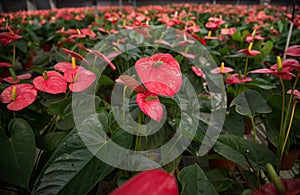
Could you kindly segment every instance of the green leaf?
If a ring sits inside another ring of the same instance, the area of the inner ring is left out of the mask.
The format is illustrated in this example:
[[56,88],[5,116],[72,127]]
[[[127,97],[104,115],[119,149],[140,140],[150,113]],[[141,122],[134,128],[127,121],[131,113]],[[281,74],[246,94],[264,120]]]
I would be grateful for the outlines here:
[[[114,170],[114,167],[106,164],[97,158],[86,146],[82,139],[93,139],[96,134],[97,137],[97,130],[102,127],[90,123],[93,122],[88,120],[82,122],[86,124],[90,124],[90,128],[84,132],[79,132],[75,129],[72,131],[60,145],[44,167],[33,188],[33,194],[70,194],[77,195],[86,194],[102,179]],[[131,145],[132,137],[130,134],[126,134],[123,130],[118,130],[112,135],[111,140],[123,147],[127,148]],[[100,151],[106,143],[102,143],[95,143],[93,147],[93,151]],[[107,154],[117,155],[116,152],[109,148],[107,150]]]
[[246,116],[251,117],[253,118],[256,114],[257,113],[269,113],[273,110],[271,108],[267,103],[267,102],[261,94],[254,90],[249,90],[251,89],[247,90],[238,95],[232,102],[230,106],[230,107],[235,106],[236,112],[240,114]]
[[178,175],[178,179],[182,187],[181,194],[182,195],[198,195],[202,194],[206,195],[207,194],[211,195],[218,194],[216,190],[206,176],[203,171],[198,165],[194,164],[186,167],[181,170]]
[[15,42],[16,46],[16,48],[17,48],[23,52],[24,54],[28,51],[26,43],[26,41],[22,39],[20,40],[19,40]]
[[211,182],[218,192],[220,192],[228,190],[232,185],[234,183],[232,179],[229,177],[228,172],[226,169],[221,168],[217,169],[213,169],[206,172],[204,173]]
[[242,36],[240,31],[237,31],[232,35],[232,39],[239,42],[243,42]]
[[59,146],[60,142],[64,139],[67,134],[68,133],[64,131],[62,132],[57,132],[49,133],[41,137],[38,141],[40,149],[44,150],[53,151]]
[[64,113],[67,106],[69,106],[70,108],[72,99],[71,97],[68,98],[59,100],[55,102],[50,104],[47,111],[48,111],[48,114],[53,115],[57,115],[62,116]]
[[112,85],[116,84],[115,83],[112,79],[105,75],[101,75],[101,76],[98,82],[99,84],[99,86]]
[[238,114],[232,109],[231,109],[229,113],[226,116],[223,127],[223,131],[225,130],[227,133],[235,135],[242,137],[244,134],[244,117]]
[[18,118],[10,120],[8,127],[9,138],[5,133],[3,129],[0,129],[0,150],[1,148],[0,157],[0,177],[10,183],[29,189],[29,181],[33,168],[35,160],[36,153],[35,146],[35,140],[33,132],[31,128],[25,120]]
[[244,84],[250,87],[257,87],[265,90],[269,90],[277,87],[272,83],[264,79],[260,78],[254,78],[251,82],[247,83]]
[[214,151],[216,152],[225,158],[234,162],[242,166],[250,167],[245,157],[245,150],[249,150],[248,156],[249,160],[256,170],[257,169],[265,170],[265,167],[266,163],[271,163],[272,165],[276,165],[277,163],[277,159],[274,153],[273,153],[264,146],[260,144],[255,143],[235,135],[223,134],[225,135],[220,135],[215,145],[214,146]]

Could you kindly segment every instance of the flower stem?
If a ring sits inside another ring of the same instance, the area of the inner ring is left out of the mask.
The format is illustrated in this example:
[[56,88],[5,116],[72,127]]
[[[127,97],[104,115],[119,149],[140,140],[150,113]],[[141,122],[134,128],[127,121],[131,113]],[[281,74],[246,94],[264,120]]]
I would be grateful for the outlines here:
[[[248,149],[246,150],[244,155],[247,162],[254,173],[255,175],[258,188],[262,187],[261,186],[260,179],[259,181],[259,176],[257,172],[257,170],[255,170],[254,166],[253,166],[248,157],[248,153],[250,152]],[[253,119],[252,117],[251,119]]]
[[247,74],[248,66],[249,57],[247,55],[246,60],[244,72],[244,76],[248,75]]
[[270,163],[267,163],[266,168],[270,179],[275,186],[280,195],[286,194],[285,193],[285,189],[280,180],[273,167]]
[[254,142],[257,143],[257,139],[256,130],[255,126],[254,119],[253,117],[250,117],[251,122],[253,131],[254,133]]
[[292,108],[292,111],[290,119],[289,124],[285,137],[285,139],[282,146],[280,156],[282,156],[285,149],[286,143],[287,143],[287,139],[288,139],[291,128],[291,127],[293,120],[294,115],[296,106],[297,104],[297,102],[295,101]]
[[278,157],[280,161],[279,162],[281,161],[281,154],[280,156],[283,141],[285,133],[284,124],[284,120],[286,119],[285,114],[285,89],[283,81],[281,77],[280,78],[280,82],[282,89],[282,104],[281,121],[280,125],[279,140],[277,152],[277,157]]

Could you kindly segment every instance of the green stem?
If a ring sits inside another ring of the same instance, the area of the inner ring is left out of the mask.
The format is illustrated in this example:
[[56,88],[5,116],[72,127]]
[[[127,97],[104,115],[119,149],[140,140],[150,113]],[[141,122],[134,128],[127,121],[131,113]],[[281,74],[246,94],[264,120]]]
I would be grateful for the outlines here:
[[126,101],[125,97],[126,95],[126,91],[127,87],[125,86],[124,85],[123,93],[122,106],[123,106],[122,115],[122,120],[123,126],[125,123],[125,105]]
[[290,134],[291,127],[293,120],[294,115],[296,106],[297,104],[297,102],[295,101],[292,108],[292,111],[290,119],[288,128],[285,136],[285,140],[284,140],[281,150],[281,155],[280,153],[281,158],[284,152],[288,137],[289,137],[289,132]]
[[257,170],[255,170],[254,166],[253,166],[248,157],[248,153],[250,152],[248,149],[246,150],[244,155],[247,162],[254,173],[255,175],[258,188],[262,187],[261,186],[260,179],[259,181],[259,176]]
[[277,156],[281,162],[280,150],[281,151],[283,140],[285,133],[284,125],[284,121],[286,117],[285,116],[285,89],[283,81],[281,77],[278,78],[280,78],[280,82],[282,89],[282,105],[281,118],[280,129],[279,136],[279,140],[277,152]]
[[255,126],[254,119],[253,117],[250,117],[252,127],[254,134],[254,142],[257,143],[257,137],[256,130]]
[[285,189],[280,180],[273,167],[270,163],[267,163],[266,166],[267,171],[270,179],[275,186],[277,190],[280,194],[281,195],[285,194]]
[[244,72],[244,76],[248,75],[247,74],[248,67],[248,63],[249,59],[248,61],[249,57],[247,55],[246,60]]

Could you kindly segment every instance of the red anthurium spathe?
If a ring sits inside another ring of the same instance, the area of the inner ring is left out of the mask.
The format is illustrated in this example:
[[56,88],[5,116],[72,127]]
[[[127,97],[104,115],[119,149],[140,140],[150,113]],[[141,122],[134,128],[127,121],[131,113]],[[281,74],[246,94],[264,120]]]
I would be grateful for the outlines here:
[[191,66],[193,67],[191,68],[194,73],[198,76],[204,78],[205,78],[205,76],[202,70],[200,70],[202,69],[195,66]]
[[116,78],[116,82],[122,83],[130,89],[138,93],[144,93],[146,90],[136,79],[131,76],[127,75],[121,75],[117,80]]
[[96,77],[94,73],[82,67],[78,66],[78,67],[71,69],[66,70],[64,73],[64,77],[67,82],[70,82],[69,87],[70,90],[74,92],[81,92],[88,88],[91,84],[95,81]]
[[258,70],[254,70],[247,73],[255,73],[266,74],[270,74],[275,76],[280,77],[285,80],[292,80],[293,77],[295,77],[295,75],[288,71],[284,71],[284,70],[281,72],[276,71],[278,70],[266,69],[256,69]]
[[179,64],[173,56],[169,54],[165,54],[159,53],[160,54],[155,54],[148,58],[143,58],[138,60],[135,64],[135,68],[141,80],[146,87],[149,91],[155,94],[172,97],[180,90],[182,83],[182,75]]
[[98,57],[104,61],[109,64],[110,67],[114,70],[116,70],[116,68],[114,64],[110,61],[108,57],[107,57],[103,54],[100,52],[96,50],[93,50],[87,49],[87,51],[93,54]]
[[228,84],[235,84],[248,82],[252,81],[252,78],[248,77],[247,77],[244,75],[237,73],[235,74],[233,74],[227,77],[225,81],[227,85]]
[[300,56],[300,45],[292,45],[294,46],[290,46],[285,52],[284,55],[293,56],[298,57],[296,56]]
[[88,61],[83,57],[79,54],[73,51],[69,50],[65,48],[62,48],[63,52],[69,55],[70,55],[78,60],[82,61],[89,65],[90,64],[89,61]]
[[3,32],[1,33],[0,34],[0,42],[1,42],[3,46],[7,46],[10,43],[16,40],[23,38],[24,37],[10,32]]
[[225,67],[224,62],[222,62],[220,67],[215,68],[211,70],[211,73],[215,74],[219,74],[219,73],[223,74],[227,73],[232,72],[235,70],[229,67]]
[[242,49],[237,51],[237,53],[243,53],[247,55],[248,56],[255,56],[260,54],[262,52],[255,50],[249,50],[248,48],[246,49]]
[[[293,91],[294,99],[295,101],[299,102],[300,100],[300,91],[296,89]],[[287,94],[291,94],[292,92],[292,90],[288,90],[287,93]]]
[[27,73],[29,74],[24,74],[16,76],[16,80],[14,80],[14,78],[12,76],[4,78],[2,80],[8,83],[12,84],[16,84],[20,82],[20,80],[25,80],[31,78],[31,74]]
[[[286,190],[285,195],[295,195],[299,193],[300,193],[300,179],[282,179],[280,180],[283,185],[285,189]],[[252,195],[280,195],[280,194],[275,187],[273,183],[270,183],[263,185],[261,188],[253,192]]]
[[[68,62],[60,62],[56,64],[55,63],[54,69],[59,71],[64,72],[67,70],[72,69],[72,63]],[[75,67],[73,68],[76,68],[77,67],[75,63]]]
[[38,91],[30,84],[17,84],[8,87],[1,93],[0,98],[1,102],[4,103],[8,103],[7,108],[10,110],[14,111],[18,111],[23,109],[33,103],[36,99]]
[[160,121],[162,119],[163,113],[163,109],[159,99],[157,95],[152,93],[148,91],[147,91],[143,93],[138,93],[136,96],[136,101],[139,107],[142,111],[143,112],[152,119],[156,121]]
[[11,67],[12,65],[12,64],[5,62],[0,62],[0,68],[3,67]]
[[165,171],[161,170],[148,170],[138,174],[132,178],[123,185],[118,188],[109,195],[154,195],[152,194],[159,195],[178,195],[179,193],[175,177],[169,173]]
[[55,71],[50,71],[46,72],[46,70],[43,74],[43,76],[39,76],[34,79],[33,78],[33,83],[36,89],[47,93],[54,94],[65,93],[67,88],[67,83],[62,75]]

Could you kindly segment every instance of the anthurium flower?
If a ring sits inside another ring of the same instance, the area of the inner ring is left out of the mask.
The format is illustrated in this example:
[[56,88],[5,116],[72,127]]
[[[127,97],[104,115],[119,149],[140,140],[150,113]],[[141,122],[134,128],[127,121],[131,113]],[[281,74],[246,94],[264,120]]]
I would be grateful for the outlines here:
[[11,67],[13,65],[7,62],[0,62],[0,68],[3,67]]
[[227,77],[225,81],[227,85],[228,84],[235,84],[248,82],[252,81],[252,78],[246,76],[238,73],[234,73],[236,74],[233,74]]
[[294,77],[296,76],[292,73],[288,71],[285,71],[284,69],[280,72],[279,73],[277,69],[274,70],[270,69],[256,69],[258,70],[254,70],[247,73],[253,73],[251,74],[255,73],[266,74],[270,74],[275,76],[280,77],[285,80],[292,80],[293,76]]
[[143,92],[145,93],[138,93],[136,96],[136,101],[138,105],[142,112],[143,112],[152,119],[156,121],[160,121],[162,119],[163,113],[163,109],[159,99],[157,95],[152,93],[148,91]]
[[64,77],[66,81],[70,83],[69,85],[69,89],[74,92],[80,92],[85,90],[86,89],[95,81],[96,77],[94,73],[82,67],[78,66],[75,68],[69,69],[64,72]]
[[[286,60],[282,60],[284,61],[279,63],[281,63],[281,71],[291,71],[295,69],[299,69],[300,67],[300,66],[297,60],[293,59],[284,59]],[[272,65],[270,68],[272,70],[278,70],[278,61],[277,64]]]
[[200,70],[202,69],[195,66],[192,66],[191,70],[192,68],[192,70],[196,75],[205,79],[205,76],[202,70]]
[[185,52],[179,52],[180,54],[187,58],[194,59],[197,57],[193,54],[189,54]]
[[236,28],[232,27],[230,28],[222,28],[220,34],[223,35],[227,35],[231,36],[236,32]]
[[93,54],[101,59],[110,65],[110,67],[114,70],[116,70],[116,68],[114,64],[110,61],[108,57],[107,57],[103,54],[100,52],[96,50],[87,49],[87,51]]
[[[295,89],[293,92],[294,98],[295,101],[299,102],[300,100],[300,94],[299,90]],[[291,94],[292,92],[292,90],[288,90],[287,93],[287,94]]]
[[31,74],[24,74],[16,76],[16,81],[12,76],[4,78],[2,80],[7,82],[8,83],[12,84],[16,84],[20,82],[20,80],[25,80],[31,78]]
[[249,34],[248,36],[247,34],[245,41],[249,43],[252,42],[256,40],[263,40],[264,38],[262,36],[258,35]]
[[292,45],[294,46],[290,46],[285,52],[284,55],[293,56],[297,57],[300,56],[300,45]]
[[8,87],[1,93],[0,98],[1,102],[4,103],[8,103],[7,107],[9,110],[18,111],[23,109],[28,106],[34,102],[37,96],[38,91],[30,84],[17,84]]
[[73,51],[69,50],[65,48],[62,48],[63,52],[69,55],[70,55],[75,58],[79,60],[84,62],[89,65],[90,64],[89,61],[88,61],[79,54]]
[[215,68],[211,70],[211,73],[215,74],[219,74],[219,73],[223,74],[227,73],[232,72],[235,70],[229,67],[225,67],[224,62],[222,62],[220,67]]
[[169,173],[165,171],[161,170],[148,170],[138,174],[132,178],[123,185],[118,188],[109,195],[164,195],[178,195],[179,193],[175,177]]
[[36,89],[47,93],[54,94],[65,93],[67,88],[67,83],[62,75],[55,71],[45,71],[43,74],[43,76],[39,76],[34,79],[33,78],[33,83]]
[[174,46],[172,44],[164,40],[154,40],[155,44],[156,43],[162,44],[168,46],[172,48]]
[[[67,70],[72,69],[72,67],[73,66],[72,63],[68,62],[60,62],[54,65],[54,69],[59,71],[64,72]],[[75,63],[75,67],[73,67],[74,68],[78,67],[76,65]]]
[[173,56],[169,54],[165,54],[159,53],[160,54],[155,54],[148,58],[143,58],[138,60],[135,64],[135,68],[141,80],[147,89],[152,93],[172,97],[180,90],[182,83],[182,76],[179,64]]
[[16,40],[23,38],[23,36],[18,35],[12,32],[1,32],[0,35],[0,40],[3,46],[7,46],[10,43]]
[[116,82],[122,83],[130,89],[138,93],[143,93],[147,90],[133,77],[128,75],[121,75],[117,80],[116,78]]

